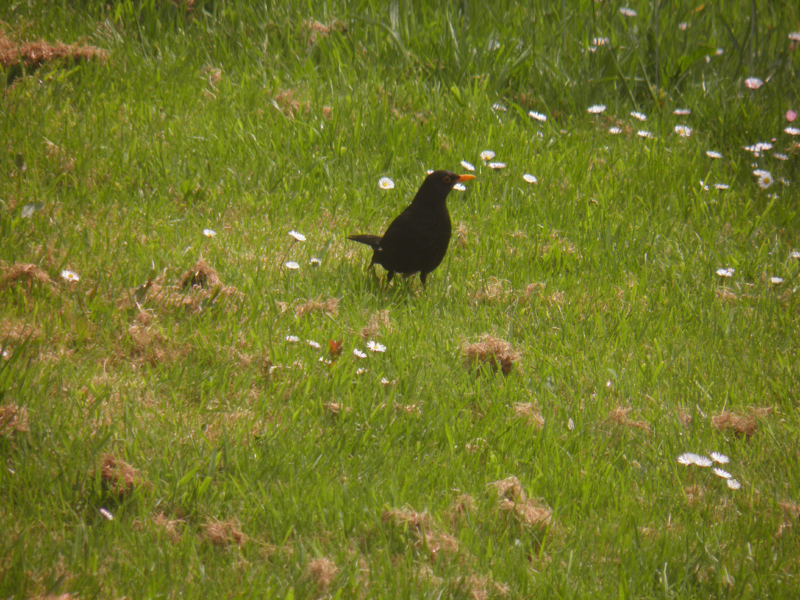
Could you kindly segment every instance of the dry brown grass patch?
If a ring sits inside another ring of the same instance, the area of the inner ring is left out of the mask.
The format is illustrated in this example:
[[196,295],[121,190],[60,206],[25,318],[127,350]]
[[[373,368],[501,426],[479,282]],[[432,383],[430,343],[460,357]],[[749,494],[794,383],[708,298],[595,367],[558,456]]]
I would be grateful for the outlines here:
[[471,295],[472,300],[477,303],[480,302],[501,302],[508,298],[513,293],[513,289],[507,289],[507,281],[491,277],[484,287]]
[[370,339],[378,337],[383,327],[387,332],[391,330],[391,323],[388,310],[382,310],[369,315],[368,324],[360,330],[360,334],[363,339]]
[[170,519],[165,516],[163,512],[153,517],[153,521],[156,526],[164,530],[165,533],[174,544],[179,543],[182,537],[182,535],[178,528],[183,526],[184,521],[179,519]]
[[322,557],[309,562],[306,567],[306,576],[314,582],[321,591],[327,591],[337,574],[339,570],[335,562],[325,557]]
[[317,300],[309,300],[296,306],[294,310],[297,317],[302,317],[310,313],[317,312],[321,313],[323,315],[330,315],[334,316],[338,313],[339,299],[335,298],[331,298],[325,301]]
[[443,552],[447,554],[456,554],[459,549],[459,542],[453,535],[439,531],[420,530],[416,532],[417,540],[416,546],[427,550],[433,559],[437,557]]
[[613,424],[624,427],[641,429],[647,433],[651,433],[651,428],[648,422],[642,421],[634,421],[629,418],[628,415],[632,409],[626,408],[618,407],[609,412],[609,413],[605,421]]
[[212,287],[222,284],[215,269],[209,266],[204,260],[200,259],[193,268],[184,273],[180,281],[180,288],[195,287],[205,288]]
[[682,409],[678,409],[678,417],[681,423],[685,427],[689,427],[693,421],[693,417],[691,413]]
[[59,42],[52,44],[43,40],[33,42],[17,43],[0,32],[0,64],[5,68],[17,66],[24,66],[28,68],[37,68],[46,63],[58,62],[63,63],[88,61],[97,59],[103,62],[107,60],[108,54],[105,50],[92,46],[73,44],[69,45]]
[[493,482],[487,485],[489,487],[494,488],[498,495],[501,499],[524,500],[526,496],[524,491],[518,478],[512,475],[504,479]]
[[541,414],[539,407],[536,403],[522,403],[518,402],[513,404],[513,408],[515,413],[518,417],[526,419],[529,425],[536,427],[537,429],[543,427],[544,423],[544,420]]
[[510,590],[508,586],[506,585],[491,581],[489,577],[473,574],[465,578],[461,577],[455,582],[459,588],[466,588],[469,592],[469,597],[473,600],[487,600],[490,596],[495,594],[499,596],[504,597],[508,595]]
[[405,507],[401,509],[395,508],[385,508],[382,514],[382,522],[405,528],[419,530],[423,527],[428,527],[431,523],[431,518],[427,511],[418,512],[409,507]]
[[737,299],[737,294],[726,288],[722,288],[717,290],[716,294],[717,294],[718,299],[728,302],[735,302]]
[[693,505],[697,503],[702,501],[706,495],[705,490],[702,486],[696,485],[684,487],[685,496],[689,505]]
[[347,28],[345,24],[338,20],[331,21],[326,25],[312,19],[302,21],[302,28],[307,32],[307,45],[310,47],[319,40],[328,36],[334,30],[343,33],[347,33]]
[[352,410],[351,407],[345,407],[340,403],[332,402],[328,402],[323,404],[323,408],[329,415],[337,417],[348,413]]
[[47,284],[54,284],[48,274],[35,265],[22,263],[15,263],[7,267],[3,267],[3,274],[0,278],[0,290],[4,289],[13,285],[23,285],[27,291],[30,291],[34,283]]
[[32,600],[75,600],[75,596],[67,593],[56,596],[57,595],[38,595],[30,599]]
[[731,431],[736,434],[748,437],[752,436],[758,428],[760,420],[764,418],[773,411],[772,407],[750,408],[747,413],[737,413],[725,411],[716,416],[712,417],[712,423],[714,427],[722,431]]
[[529,499],[514,501],[507,499],[502,499],[498,504],[499,510],[513,514],[522,522],[527,525],[534,526],[546,526],[550,524],[552,517],[552,509],[542,503]]
[[41,338],[41,330],[37,327],[11,319],[6,319],[0,322],[0,346],[8,340],[16,342],[29,338]]
[[450,521],[454,521],[474,513],[476,510],[476,501],[470,494],[462,494],[455,498],[446,513],[446,514]]
[[225,521],[215,520],[207,522],[204,526],[204,537],[212,544],[219,547],[227,547],[233,544],[242,547],[250,538],[240,530],[238,521],[234,519]]
[[558,232],[552,231],[549,236],[549,240],[543,243],[540,248],[540,256],[544,256],[554,250],[556,250],[563,254],[574,255],[578,258],[582,258],[580,254],[577,250],[573,243],[566,239],[561,237]]
[[110,454],[106,454],[102,457],[101,468],[101,477],[105,487],[109,493],[114,494],[121,499],[130,494],[138,487],[150,487],[150,483],[140,476],[140,471],[124,461]]
[[29,431],[28,422],[28,412],[26,408],[21,408],[17,405],[12,403],[0,407],[0,435],[10,437],[16,434],[27,432]]
[[465,249],[468,245],[468,240],[470,232],[468,226],[463,223],[459,223],[455,228],[453,232],[453,237],[457,246]]
[[75,163],[74,158],[70,157],[63,149],[52,142],[48,140],[44,141],[45,147],[45,153],[47,157],[55,162],[59,163],[60,168],[63,172],[68,173],[74,170]]
[[520,356],[507,341],[501,339],[484,333],[476,344],[464,342],[461,347],[468,368],[483,365],[489,365],[495,372],[499,368],[504,375],[508,375],[519,361]]

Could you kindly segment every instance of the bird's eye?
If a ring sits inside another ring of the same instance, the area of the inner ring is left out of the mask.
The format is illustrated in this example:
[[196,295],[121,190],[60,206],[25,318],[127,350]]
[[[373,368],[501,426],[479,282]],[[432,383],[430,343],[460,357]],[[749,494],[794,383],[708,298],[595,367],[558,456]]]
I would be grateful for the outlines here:
[[451,180],[450,176],[446,176],[443,178],[443,182],[447,184],[448,182],[449,184]]

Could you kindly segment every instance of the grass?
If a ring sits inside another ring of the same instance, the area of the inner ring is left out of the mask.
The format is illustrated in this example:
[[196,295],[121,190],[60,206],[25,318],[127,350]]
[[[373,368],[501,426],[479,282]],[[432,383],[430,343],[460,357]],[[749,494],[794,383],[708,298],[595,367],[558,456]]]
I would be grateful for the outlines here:
[[[0,9],[5,85],[0,103],[0,351],[0,594],[4,597],[448,597],[793,598],[798,585],[798,324],[798,139],[784,132],[787,109],[797,109],[800,51],[788,36],[799,18],[789,4],[758,2],[751,6],[671,4],[656,15],[652,3],[630,4],[639,15],[625,18],[614,3],[448,3],[439,9],[419,3],[230,3],[18,3]],[[417,277],[385,287],[383,271],[366,271],[370,253],[345,239],[348,233],[380,233],[411,198],[429,167],[459,170],[462,159],[475,164],[477,179],[448,199],[455,232],[447,257],[422,290]],[[730,456],[724,467],[742,486],[734,491],[708,469],[678,464],[678,455],[713,451]],[[13,48],[46,41],[49,60],[25,62]],[[492,171],[478,156],[490,148],[508,168]],[[776,183],[760,189],[753,169],[769,170]],[[774,148],[757,157],[742,147],[773,140]],[[756,91],[744,87],[747,76],[767,82]],[[377,188],[382,176],[394,179],[394,190]],[[527,116],[529,109],[548,115],[543,124]],[[675,125],[691,126],[691,137],[677,135]],[[386,352],[368,351],[369,340],[386,346]]]

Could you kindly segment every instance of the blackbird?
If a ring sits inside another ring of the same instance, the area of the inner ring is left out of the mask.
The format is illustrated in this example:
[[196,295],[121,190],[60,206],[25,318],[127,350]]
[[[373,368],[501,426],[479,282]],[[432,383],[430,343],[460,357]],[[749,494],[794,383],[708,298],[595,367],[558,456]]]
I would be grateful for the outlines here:
[[441,169],[428,175],[411,203],[390,225],[383,236],[371,235],[349,235],[348,239],[369,245],[374,251],[370,265],[379,264],[388,271],[387,284],[396,272],[406,277],[419,272],[421,281],[424,287],[428,274],[439,266],[446,254],[451,234],[451,223],[445,200],[455,184],[473,179],[473,175],[461,175]]

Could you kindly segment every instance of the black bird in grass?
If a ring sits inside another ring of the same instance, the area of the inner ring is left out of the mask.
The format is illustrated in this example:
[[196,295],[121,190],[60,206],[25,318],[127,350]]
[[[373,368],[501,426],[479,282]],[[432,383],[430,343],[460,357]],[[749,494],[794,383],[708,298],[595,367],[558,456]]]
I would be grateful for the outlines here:
[[387,284],[396,273],[406,276],[419,272],[421,281],[424,287],[428,274],[439,266],[445,256],[451,236],[451,223],[445,200],[455,184],[475,179],[473,175],[461,175],[441,169],[428,175],[411,203],[390,225],[383,236],[371,235],[349,235],[348,239],[369,245],[374,251],[370,265],[379,264],[388,271]]

